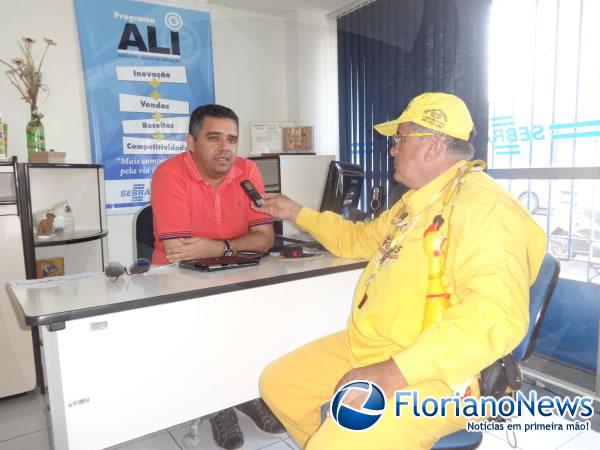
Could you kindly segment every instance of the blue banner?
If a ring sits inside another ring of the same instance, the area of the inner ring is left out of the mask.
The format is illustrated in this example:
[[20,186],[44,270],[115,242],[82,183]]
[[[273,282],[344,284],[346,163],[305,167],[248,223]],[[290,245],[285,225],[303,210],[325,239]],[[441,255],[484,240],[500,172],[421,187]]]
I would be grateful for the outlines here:
[[107,212],[117,212],[146,204],[150,197],[150,180],[157,165],[164,160],[185,150],[189,114],[198,105],[214,102],[214,93],[210,15],[204,10],[187,9],[129,0],[75,0],[75,4],[87,99],[92,157],[93,162],[104,164],[105,170]]

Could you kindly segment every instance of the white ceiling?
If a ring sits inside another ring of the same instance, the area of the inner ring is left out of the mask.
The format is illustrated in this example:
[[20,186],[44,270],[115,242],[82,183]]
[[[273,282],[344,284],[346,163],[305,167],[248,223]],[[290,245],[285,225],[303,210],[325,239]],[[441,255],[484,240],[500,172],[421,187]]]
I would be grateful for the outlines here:
[[208,3],[218,5],[239,9],[280,16],[284,16],[301,11],[319,12],[325,14],[329,13],[354,2],[354,0],[208,0]]

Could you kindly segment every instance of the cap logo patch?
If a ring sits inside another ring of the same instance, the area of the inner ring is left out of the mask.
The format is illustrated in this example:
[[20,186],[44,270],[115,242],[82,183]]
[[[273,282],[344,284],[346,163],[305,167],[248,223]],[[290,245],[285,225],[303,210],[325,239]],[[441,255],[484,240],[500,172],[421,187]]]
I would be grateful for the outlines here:
[[427,109],[423,111],[423,115],[422,120],[427,123],[435,127],[436,128],[441,129],[445,128],[448,119],[447,118],[446,114],[443,110],[439,109]]

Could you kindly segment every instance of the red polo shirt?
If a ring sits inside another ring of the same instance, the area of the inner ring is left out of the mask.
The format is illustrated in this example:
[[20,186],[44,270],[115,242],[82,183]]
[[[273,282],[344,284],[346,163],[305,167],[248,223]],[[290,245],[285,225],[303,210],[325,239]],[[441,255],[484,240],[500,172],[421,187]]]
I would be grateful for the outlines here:
[[152,179],[151,198],[153,213],[155,246],[152,259],[153,264],[168,264],[161,240],[185,237],[202,237],[221,240],[237,238],[248,233],[249,227],[272,223],[271,216],[253,211],[250,206],[250,200],[240,186],[241,181],[249,179],[260,193],[265,191],[261,175],[255,163],[242,157],[237,157],[231,169],[217,187],[210,185],[200,174],[193,160],[191,153],[186,151],[163,162],[157,168]]

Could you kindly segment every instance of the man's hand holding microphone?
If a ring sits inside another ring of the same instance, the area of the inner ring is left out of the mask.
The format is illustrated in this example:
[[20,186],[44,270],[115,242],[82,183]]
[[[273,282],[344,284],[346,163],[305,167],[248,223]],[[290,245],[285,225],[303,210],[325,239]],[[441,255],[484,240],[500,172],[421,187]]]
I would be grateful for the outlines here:
[[280,220],[288,220],[295,221],[302,207],[302,206],[283,194],[267,194],[262,195],[263,199],[262,205],[258,207],[253,204],[251,207],[257,211],[269,214],[275,219]]

